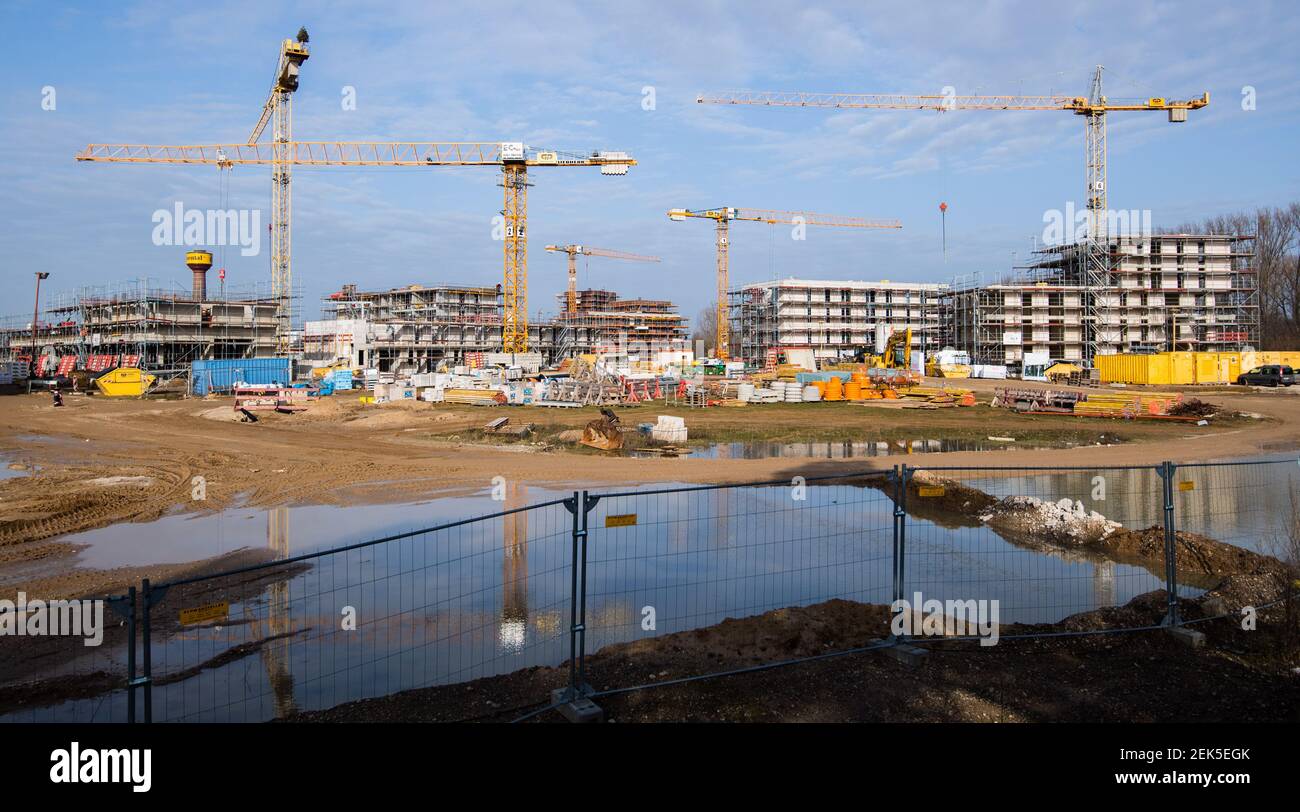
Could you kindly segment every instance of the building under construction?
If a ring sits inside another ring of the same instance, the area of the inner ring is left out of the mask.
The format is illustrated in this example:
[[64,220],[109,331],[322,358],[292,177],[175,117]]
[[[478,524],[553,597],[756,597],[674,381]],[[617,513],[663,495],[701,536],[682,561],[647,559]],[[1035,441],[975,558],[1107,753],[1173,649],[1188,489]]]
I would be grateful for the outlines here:
[[970,354],[975,363],[1020,365],[1028,355],[1080,362],[1105,354],[1166,350],[1233,351],[1259,344],[1258,293],[1249,236],[1164,234],[1110,238],[1107,242],[1101,274],[1084,270],[1089,254],[1082,242],[1037,251],[1038,260],[997,284],[981,284],[977,278],[955,284],[951,296],[953,343]]
[[752,367],[764,367],[775,355],[793,349],[811,349],[816,359],[836,360],[865,348],[871,352],[881,352],[890,333],[911,328],[914,350],[937,350],[947,342],[944,313],[948,303],[948,286],[940,283],[801,280],[792,279],[750,284],[731,291],[729,299],[732,357]]
[[35,354],[31,319],[10,318],[8,327],[0,328],[0,353],[10,360],[38,361],[39,374],[68,373],[75,369],[95,371],[128,364],[159,372],[182,371],[194,360],[272,356],[275,352],[276,300],[254,288],[223,290],[215,297],[209,295],[201,259],[192,263],[193,279],[190,288],[144,279],[97,287],[87,287],[53,296],[35,325]]
[[[303,337],[303,362],[312,365],[339,363],[402,374],[434,371],[441,365],[469,364],[502,349],[503,304],[500,286],[416,285],[378,291],[361,291],[349,284],[324,299],[322,320],[306,322]],[[551,364],[581,352],[614,353],[630,341],[685,347],[687,338],[686,321],[671,302],[658,300],[622,300],[612,291],[579,291],[577,311],[553,319],[539,318],[528,321],[529,350]],[[561,310],[567,306],[561,297]]]

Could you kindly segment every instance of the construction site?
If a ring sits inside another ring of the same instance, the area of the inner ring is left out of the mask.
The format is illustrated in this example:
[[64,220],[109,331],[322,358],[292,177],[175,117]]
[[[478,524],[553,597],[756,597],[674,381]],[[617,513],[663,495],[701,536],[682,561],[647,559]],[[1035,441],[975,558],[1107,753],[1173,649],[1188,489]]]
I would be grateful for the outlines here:
[[[654,197],[652,221],[589,235],[618,249],[576,243],[562,205],[622,216],[635,207],[603,184],[636,189],[639,159],[623,149],[559,149],[520,141],[296,141],[292,105],[313,53],[306,28],[278,44],[271,87],[246,143],[147,145],[89,141],[68,163],[121,165],[270,175],[267,278],[229,286],[217,244],[171,249],[153,278],[71,289],[37,269],[34,306],[0,325],[0,601],[19,590],[48,600],[100,596],[129,621],[110,629],[102,652],[0,637],[0,721],[987,721],[1276,720],[1300,707],[1292,598],[1300,567],[1293,514],[1300,483],[1300,349],[1268,349],[1254,233],[1130,233],[1109,223],[1106,118],[1156,113],[1183,128],[1210,96],[1109,98],[1097,67],[1086,95],[937,96],[749,91],[703,94],[684,103],[742,108],[789,108],[794,126],[821,111],[1042,111],[1082,118],[1087,231],[1063,243],[1039,245],[1027,263],[965,275],[949,271],[947,219],[942,219],[940,264],[867,262],[905,226],[899,219],[725,206],[688,209]],[[293,251],[293,172],[303,166],[322,176],[372,170],[489,173],[498,186],[500,238],[456,248],[484,254],[449,274],[303,262]],[[732,246],[761,232],[749,223],[844,235],[819,247],[831,261],[736,266]],[[958,631],[941,605],[937,632],[923,631],[920,592],[950,600],[993,601],[992,630]],[[601,185],[546,196],[552,174],[597,176]],[[1188,686],[1201,678],[1243,690],[1215,706]],[[529,196],[555,242],[530,245]],[[1260,606],[1264,634],[1239,632],[1236,615]],[[889,279],[842,278],[830,268],[888,268]],[[864,682],[885,686],[878,697],[844,689]],[[667,236],[694,242],[689,260]],[[337,620],[360,607],[358,628]]]

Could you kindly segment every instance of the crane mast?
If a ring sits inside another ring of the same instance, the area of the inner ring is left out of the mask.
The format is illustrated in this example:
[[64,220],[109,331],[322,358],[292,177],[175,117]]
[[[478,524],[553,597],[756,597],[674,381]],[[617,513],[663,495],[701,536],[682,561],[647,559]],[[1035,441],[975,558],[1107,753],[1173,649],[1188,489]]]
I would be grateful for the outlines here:
[[805,226],[810,225],[853,228],[886,229],[902,228],[898,220],[876,220],[815,213],[721,207],[701,210],[671,209],[667,213],[670,220],[683,221],[690,217],[715,220],[717,301],[716,306],[716,356],[724,361],[730,359],[728,306],[729,284],[729,223],[733,220]]
[[1101,316],[1096,291],[1109,284],[1110,268],[1108,213],[1106,117],[1109,112],[1166,111],[1170,123],[1185,123],[1189,111],[1206,107],[1210,101],[1208,91],[1198,98],[1178,100],[1159,97],[1131,100],[1110,100],[1103,93],[1102,66],[1097,66],[1093,74],[1088,96],[1044,95],[988,95],[982,96],[831,93],[743,91],[697,96],[697,103],[778,107],[850,109],[894,109],[935,110],[1064,111],[1085,117],[1086,209],[1088,232],[1082,246],[1081,279],[1085,304],[1086,320],[1094,329],[1085,331],[1084,362],[1090,366],[1097,350],[1096,327]]
[[[520,142],[397,142],[293,141],[292,98],[298,87],[301,65],[309,58],[307,30],[301,28],[295,40],[283,40],[273,86],[246,144],[181,145],[91,144],[74,157],[84,162],[209,165],[227,169],[236,165],[270,165],[272,182],[271,247],[272,295],[277,304],[276,329],[277,353],[289,355],[292,323],[291,223],[292,209],[292,171],[294,166],[493,166],[502,168],[504,249],[502,345],[505,352],[525,352],[528,348],[527,291],[527,195],[529,167],[598,167],[602,175],[625,175],[637,162],[624,152],[597,151],[578,153],[533,149]],[[259,141],[269,122],[273,134],[269,145]]]
[[595,256],[632,261],[647,262],[659,262],[660,258],[656,256],[645,256],[607,249],[598,248],[576,244],[567,245],[547,245],[545,250],[549,252],[557,252],[566,253],[568,257],[568,282],[566,300],[566,313],[571,316],[577,312],[576,292],[577,288],[577,276],[576,259],[578,255],[589,256]]

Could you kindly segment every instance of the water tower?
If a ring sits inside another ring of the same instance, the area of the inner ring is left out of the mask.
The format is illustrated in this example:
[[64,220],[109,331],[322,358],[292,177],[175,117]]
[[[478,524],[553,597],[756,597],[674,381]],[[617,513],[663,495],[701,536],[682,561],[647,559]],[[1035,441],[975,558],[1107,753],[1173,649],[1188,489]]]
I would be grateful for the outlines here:
[[186,265],[193,272],[192,293],[193,299],[198,302],[206,301],[206,274],[213,262],[213,254],[209,251],[198,249],[186,252]]

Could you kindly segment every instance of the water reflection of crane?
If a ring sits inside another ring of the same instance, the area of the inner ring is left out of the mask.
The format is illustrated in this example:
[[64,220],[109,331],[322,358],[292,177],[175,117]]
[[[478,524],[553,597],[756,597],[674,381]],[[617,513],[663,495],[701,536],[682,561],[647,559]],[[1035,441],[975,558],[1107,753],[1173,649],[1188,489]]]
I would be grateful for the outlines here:
[[[294,683],[289,663],[289,646],[291,627],[289,584],[287,576],[270,584],[267,617],[267,641],[260,651],[273,695],[277,718],[283,718],[297,711],[293,693]],[[289,523],[287,507],[281,506],[270,509],[267,514],[267,540],[276,560],[283,560],[289,556]]]
[[[500,648],[508,652],[516,652],[522,650],[526,644],[528,616],[528,577],[527,556],[528,534],[528,513],[525,509],[502,517],[503,543],[503,604],[498,635]],[[512,480],[507,484],[505,506],[507,511],[524,507],[527,500],[527,488],[525,484]]]

